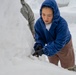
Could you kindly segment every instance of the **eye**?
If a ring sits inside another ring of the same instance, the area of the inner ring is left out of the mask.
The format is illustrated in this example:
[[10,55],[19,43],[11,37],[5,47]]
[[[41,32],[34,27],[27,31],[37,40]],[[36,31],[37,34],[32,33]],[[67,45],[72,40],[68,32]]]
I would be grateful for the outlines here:
[[46,16],[51,17],[52,17],[52,14],[49,14]]
[[45,16],[44,12],[43,14],[42,12],[42,16]]

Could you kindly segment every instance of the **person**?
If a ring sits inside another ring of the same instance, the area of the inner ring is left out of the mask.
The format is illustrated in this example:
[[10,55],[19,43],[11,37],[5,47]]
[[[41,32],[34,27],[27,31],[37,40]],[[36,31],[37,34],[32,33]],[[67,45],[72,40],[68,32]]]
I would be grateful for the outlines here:
[[48,58],[49,62],[54,64],[57,65],[58,65],[59,60],[61,64],[61,67],[65,68],[69,68],[75,66],[75,59],[73,46],[72,41],[72,36],[69,30],[68,25],[65,19],[60,16],[60,12],[58,8],[57,4],[55,0],[45,0],[42,4],[40,10],[40,16],[38,20],[36,22],[34,27],[35,29],[35,42],[34,47],[35,53],[34,51],[33,56],[37,56],[38,57],[43,55],[41,54],[46,54],[44,55],[48,56]]
[[24,17],[28,22],[28,25],[31,31],[33,36],[34,36],[34,23],[35,19],[34,14],[31,8],[24,0],[20,0],[20,1],[22,5],[22,9],[21,7],[20,11]]

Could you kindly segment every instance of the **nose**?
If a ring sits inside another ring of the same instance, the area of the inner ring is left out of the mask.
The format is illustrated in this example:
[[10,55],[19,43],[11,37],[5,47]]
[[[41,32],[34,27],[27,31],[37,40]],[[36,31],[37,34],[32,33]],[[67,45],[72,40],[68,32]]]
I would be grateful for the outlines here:
[[44,18],[45,22],[49,21],[48,20],[48,17],[46,15]]

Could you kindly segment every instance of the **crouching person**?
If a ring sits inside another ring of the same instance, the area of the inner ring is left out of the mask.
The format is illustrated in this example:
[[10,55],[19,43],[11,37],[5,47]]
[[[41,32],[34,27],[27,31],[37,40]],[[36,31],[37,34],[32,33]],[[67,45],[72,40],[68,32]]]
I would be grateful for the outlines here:
[[60,14],[59,10],[57,6],[57,2],[56,4],[55,0],[45,0],[42,4],[40,11],[40,18],[36,21],[35,26],[35,40],[36,42],[34,46],[35,52],[33,55],[39,57],[37,56],[41,56],[43,54],[47,55],[50,63],[52,63],[56,65],[58,65],[59,60],[60,62],[62,67],[65,68],[73,67],[75,64],[75,60],[73,47],[72,42],[72,35],[71,35],[69,30],[68,25],[64,18],[61,17]]

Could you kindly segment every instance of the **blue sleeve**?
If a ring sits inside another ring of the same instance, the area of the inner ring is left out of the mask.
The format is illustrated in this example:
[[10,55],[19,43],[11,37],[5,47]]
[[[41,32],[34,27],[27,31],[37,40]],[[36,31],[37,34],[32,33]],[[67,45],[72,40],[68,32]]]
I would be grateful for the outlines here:
[[70,39],[71,37],[69,30],[67,25],[65,24],[66,25],[61,25],[61,26],[57,28],[56,32],[57,36],[56,34],[56,39],[52,42],[50,42],[46,45],[48,46],[45,46],[43,50],[44,52],[44,54],[48,55],[46,56],[50,56],[54,55],[62,49]]
[[34,45],[34,50],[37,45],[44,47],[45,44],[44,43],[41,35],[40,28],[38,25],[38,23],[36,23],[34,27],[35,31],[35,41],[36,43]]

